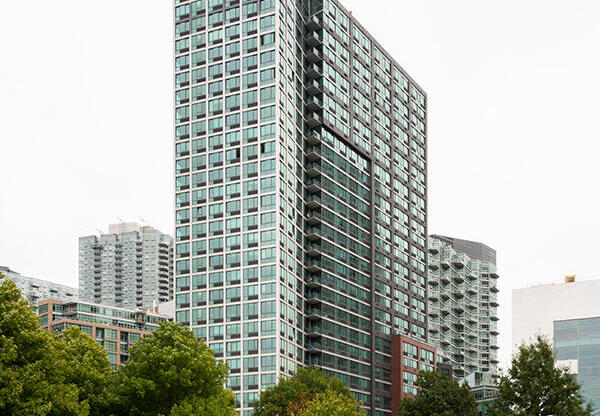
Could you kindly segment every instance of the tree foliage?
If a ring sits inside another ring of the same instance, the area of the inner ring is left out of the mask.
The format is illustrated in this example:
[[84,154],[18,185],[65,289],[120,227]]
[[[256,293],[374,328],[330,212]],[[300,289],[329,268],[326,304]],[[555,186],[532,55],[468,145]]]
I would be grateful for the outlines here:
[[329,376],[317,369],[312,369],[300,368],[294,376],[290,378],[280,380],[277,385],[268,388],[261,393],[259,399],[254,406],[254,416],[290,416],[295,415],[301,412],[306,408],[307,404],[315,398],[318,393],[329,391],[334,394],[353,400],[355,399],[342,381],[335,377]]
[[90,408],[100,402],[110,369],[104,350],[95,342],[77,328],[70,328],[59,338],[42,329],[33,311],[21,297],[20,291],[12,280],[5,280],[0,287],[0,413],[14,415],[69,415],[86,416],[90,414]]
[[416,398],[406,398],[401,400],[397,416],[477,416],[477,403],[468,385],[465,382],[462,386],[455,380],[449,379],[445,374],[438,372],[421,372],[418,377],[417,383],[420,388]]
[[197,340],[189,329],[173,322],[165,322],[149,336],[144,337],[130,349],[130,358],[117,374],[115,382],[109,390],[112,403],[110,413],[117,415],[144,416],[165,415],[180,416],[196,414],[234,416],[235,396],[231,391],[223,388],[228,372],[226,364],[216,361],[213,353],[205,343]]
[[130,349],[130,360],[116,372],[111,369],[105,350],[89,336],[76,327],[69,327],[59,335],[53,335],[41,328],[33,311],[21,297],[21,293],[11,279],[0,284],[0,414],[19,416],[189,416],[195,415],[214,416],[234,416],[235,395],[223,387],[227,374],[227,366],[215,360],[212,352],[205,343],[197,341],[191,330],[176,323],[163,323],[153,334],[144,337]]
[[542,336],[537,336],[534,342],[528,345],[522,344],[511,362],[511,366],[507,372],[499,377],[499,395],[489,410],[489,414],[493,416],[528,416],[532,415],[549,416],[587,416],[592,414],[591,406],[585,404],[584,397],[574,375],[568,373],[568,369],[556,365],[556,358],[552,346]]
[[307,403],[305,408],[297,416],[366,416],[366,412],[364,409],[360,409],[359,404],[355,399],[329,389],[324,392],[317,394],[314,399]]

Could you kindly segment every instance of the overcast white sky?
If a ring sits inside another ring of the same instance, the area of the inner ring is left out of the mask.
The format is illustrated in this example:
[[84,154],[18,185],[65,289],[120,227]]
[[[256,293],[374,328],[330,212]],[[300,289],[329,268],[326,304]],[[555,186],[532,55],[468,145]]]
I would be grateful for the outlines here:
[[[597,239],[600,229],[598,185],[600,60],[598,51],[600,4],[597,0],[341,0],[429,94],[429,231],[483,242],[497,249],[501,294],[501,357],[505,360],[510,354],[510,290],[533,283],[559,280],[563,275],[600,276]],[[77,286],[78,276],[77,236],[91,234],[120,219],[144,221],[172,234],[172,93],[171,0],[56,0],[0,1],[0,263],[31,276]]]

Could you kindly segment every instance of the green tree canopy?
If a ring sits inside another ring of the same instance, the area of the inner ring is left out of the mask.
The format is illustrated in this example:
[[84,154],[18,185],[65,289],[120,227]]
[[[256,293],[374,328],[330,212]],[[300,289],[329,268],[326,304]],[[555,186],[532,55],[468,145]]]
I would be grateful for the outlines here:
[[280,380],[277,385],[271,387],[261,392],[259,400],[255,404],[254,416],[280,416],[297,414],[306,408],[308,403],[315,398],[317,394],[329,391],[334,394],[354,400],[354,398],[342,381],[335,377],[329,376],[317,369],[312,369],[300,368],[294,376],[290,378]]
[[477,403],[468,385],[465,382],[462,386],[455,380],[449,379],[445,374],[438,372],[421,372],[418,377],[417,383],[420,388],[416,398],[406,398],[401,400],[397,415],[400,416],[477,416]]
[[355,399],[329,389],[322,393],[318,393],[306,406],[305,409],[300,412],[297,416],[366,416],[366,412],[364,409],[360,409],[359,404]]
[[66,415],[86,416],[90,414],[90,406],[101,401],[107,378],[111,370],[104,350],[95,342],[77,328],[71,328],[61,337],[54,336],[40,327],[38,320],[33,311],[21,297],[21,293],[12,280],[6,280],[0,286],[0,414],[15,415]]
[[493,416],[530,416],[534,415],[547,416],[587,416],[592,414],[591,406],[586,406],[584,397],[574,375],[569,374],[568,369],[557,366],[556,359],[552,346],[542,336],[537,336],[534,342],[528,345],[522,344],[513,358],[508,372],[499,377],[499,395],[489,410],[489,414]]
[[120,368],[115,381],[109,390],[111,405],[110,413],[117,415],[146,416],[166,415],[179,416],[189,415],[226,416],[235,415],[235,395],[229,390],[225,390],[224,385],[228,372],[226,364],[216,361],[213,353],[205,343],[197,340],[190,329],[173,322],[164,322],[151,335],[145,336],[130,349],[130,357],[126,364]]

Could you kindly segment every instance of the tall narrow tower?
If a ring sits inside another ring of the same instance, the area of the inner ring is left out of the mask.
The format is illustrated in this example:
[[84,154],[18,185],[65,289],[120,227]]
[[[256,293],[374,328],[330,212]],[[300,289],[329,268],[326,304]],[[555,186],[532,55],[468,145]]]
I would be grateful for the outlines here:
[[175,224],[176,320],[190,326],[198,338],[205,338],[218,357],[230,362],[229,386],[236,392],[242,414],[249,415],[260,390],[295,372],[299,366],[316,366],[342,379],[374,415],[391,415],[391,336],[396,333],[427,340],[426,281],[427,250],[426,181],[426,96],[422,90],[338,1],[274,0],[175,0]]

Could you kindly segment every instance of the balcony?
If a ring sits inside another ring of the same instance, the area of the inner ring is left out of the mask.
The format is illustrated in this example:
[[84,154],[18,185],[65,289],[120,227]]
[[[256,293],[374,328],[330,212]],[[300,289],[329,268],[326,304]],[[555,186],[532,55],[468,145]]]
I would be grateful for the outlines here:
[[309,79],[316,79],[321,77],[322,75],[322,71],[318,64],[314,63],[313,63],[306,67],[306,72]]
[[319,111],[322,109],[322,104],[321,99],[316,96],[313,96],[307,99],[306,105],[309,110],[314,112]]
[[320,272],[322,269],[322,265],[320,260],[314,259],[312,259],[306,262],[306,270],[311,273],[316,272]]
[[321,167],[320,163],[316,162],[311,163],[307,164],[307,173],[308,177],[313,178],[317,177],[321,175]]
[[309,62],[316,63],[321,61],[322,60],[321,51],[315,47],[311,47],[307,52],[307,58]]
[[311,128],[319,127],[322,123],[321,116],[316,112],[311,112],[305,117],[307,117],[306,121],[307,125]]
[[312,96],[321,94],[322,92],[322,85],[319,81],[315,80],[311,80],[313,81],[308,82],[306,86],[308,94]]
[[311,30],[307,35],[306,40],[306,44],[311,47],[319,46],[322,42],[322,35],[319,30]]
[[438,286],[430,286],[428,290],[428,293],[429,299],[434,300],[438,300],[439,298],[439,293],[440,291]]
[[320,147],[318,146],[312,146],[306,149],[307,154],[307,158],[310,162],[314,162],[315,161],[320,160],[321,155],[320,154]]
[[308,227],[306,231],[306,236],[307,240],[312,241],[316,241],[320,239],[321,238],[320,233],[320,227],[316,226],[312,226],[314,227]]
[[316,178],[311,178],[313,179],[310,179],[306,182],[307,190],[309,194],[313,194],[321,191],[321,184],[320,179]]
[[313,209],[319,208],[321,205],[321,199],[318,195],[314,194],[310,194],[306,200],[306,204],[308,208]]
[[307,223],[313,226],[316,225],[320,224],[321,220],[321,213],[317,211],[309,211],[306,215],[306,219]]
[[321,138],[319,131],[311,130],[306,137],[306,140],[309,145],[315,145],[320,144]]
[[306,281],[306,286],[310,288],[317,288],[322,284],[321,277],[320,275],[314,275],[306,278],[305,283]]
[[452,263],[457,266],[462,266],[468,264],[468,259],[466,255],[464,254],[458,254],[452,257]]
[[310,243],[306,248],[306,254],[310,257],[317,257],[321,255],[321,247],[320,243]]
[[322,26],[320,17],[318,15],[314,15],[307,21],[306,25],[308,29],[312,31],[320,29]]

